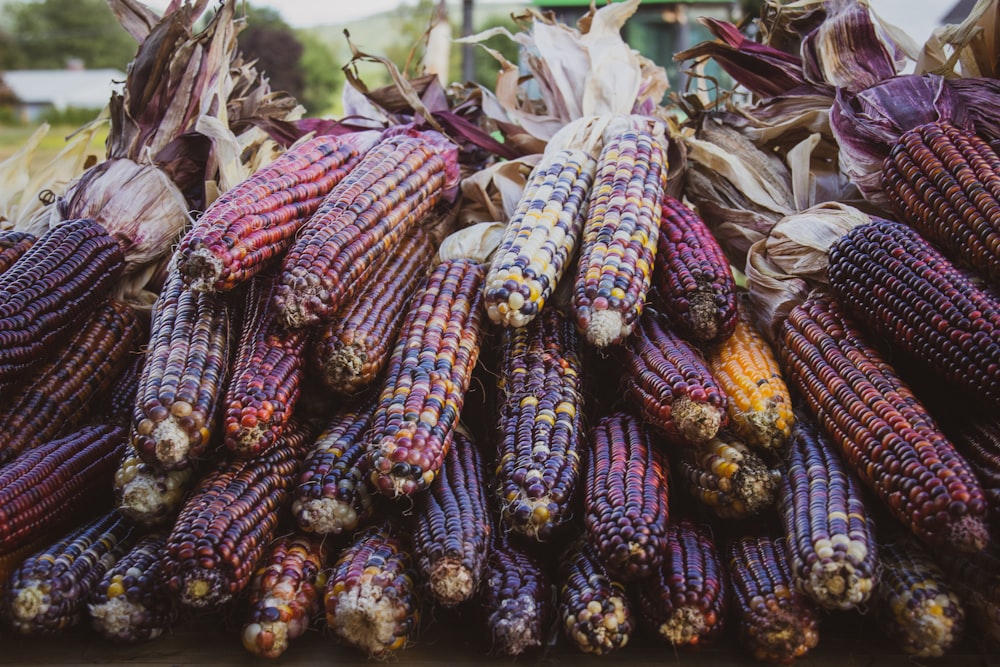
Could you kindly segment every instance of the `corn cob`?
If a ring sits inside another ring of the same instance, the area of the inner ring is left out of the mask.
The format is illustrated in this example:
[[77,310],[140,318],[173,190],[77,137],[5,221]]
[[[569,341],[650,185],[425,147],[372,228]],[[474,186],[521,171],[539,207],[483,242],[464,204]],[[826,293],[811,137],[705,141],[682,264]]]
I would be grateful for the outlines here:
[[702,219],[684,204],[666,194],[662,203],[662,213],[652,282],[657,289],[657,302],[668,317],[671,324],[680,335],[700,343],[718,343],[730,337],[737,322],[736,284],[728,261],[718,242]]
[[505,526],[537,540],[549,540],[556,529],[568,519],[579,476],[581,452],[586,435],[583,421],[582,364],[578,335],[572,323],[557,308],[549,307],[525,327],[503,329],[499,386],[499,424],[496,476]]
[[668,526],[668,551],[662,566],[656,569],[650,579],[635,584],[633,598],[645,622],[654,628],[656,633],[674,646],[697,646],[703,644],[721,632],[725,620],[727,591],[720,555],[708,525],[682,520]]
[[150,336],[133,415],[133,444],[143,459],[164,469],[184,468],[203,457],[208,446],[212,427],[228,376],[230,349],[229,333],[230,313],[226,302],[216,294],[195,292],[187,289],[179,273],[172,270],[153,308]]
[[886,504],[893,515],[929,544],[976,552],[987,543],[986,505],[981,486],[968,466],[909,389],[863,337],[828,294],[815,293],[793,309],[782,325],[782,357],[786,372],[827,435],[835,442],[852,470]]
[[830,249],[828,275],[832,292],[850,315],[878,335],[891,341],[901,350],[932,372],[937,378],[991,409],[1000,407],[1000,303],[960,272],[945,257],[910,228],[900,223],[877,219],[870,223],[856,227],[836,242]]
[[875,594],[876,615],[886,636],[894,641],[906,653],[922,657],[940,657],[960,641],[964,629],[965,611],[958,596],[948,583],[944,573],[930,558],[918,544],[911,540],[896,540],[878,545],[878,554],[881,567],[881,579]]
[[668,548],[667,527],[669,517],[667,461],[655,447],[648,433],[639,420],[626,413],[615,413],[601,418],[590,433],[584,501],[584,521],[587,536],[610,573],[624,581],[646,578],[658,569]]
[[794,417],[790,393],[781,373],[781,368],[768,343],[756,329],[750,317],[750,303],[743,293],[737,301],[738,316],[732,335],[708,351],[706,358],[712,373],[728,400],[728,426],[750,447],[761,450],[777,451],[782,449],[791,433]]
[[779,491],[781,474],[779,470],[770,468],[766,462],[730,433],[723,431],[709,442],[696,448],[685,448],[677,452],[681,481],[687,488],[689,493],[716,516],[727,519],[743,519],[757,514],[775,504]]
[[1000,544],[992,542],[984,549],[974,553],[965,553],[950,549],[942,549],[931,552],[937,562],[946,573],[949,582],[958,594],[965,608],[970,611],[967,618],[994,641],[1000,641]]
[[356,394],[368,388],[385,368],[395,338],[401,324],[411,297],[419,285],[433,256],[434,248],[431,238],[421,227],[417,227],[402,239],[389,257],[379,267],[352,302],[346,304],[333,322],[320,327],[312,348],[312,356],[320,378],[326,387],[341,394]]
[[365,434],[369,429],[375,406],[372,402],[357,409],[345,408],[336,414],[305,456],[292,505],[292,511],[300,530],[324,534],[352,531],[372,515],[373,504],[367,481],[367,466]]
[[0,554],[0,590],[6,587],[13,573],[27,558],[49,546],[61,536],[58,531],[42,533],[31,541],[12,551]]
[[372,484],[384,494],[391,496],[410,495],[426,488],[435,479],[451,440],[480,351],[481,289],[483,268],[470,259],[445,260],[436,267],[413,297],[392,354],[374,418],[369,447]]
[[327,625],[339,639],[367,653],[371,658],[384,658],[405,647],[419,626],[420,612],[415,573],[411,564],[411,557],[396,531],[387,525],[369,527],[341,554],[328,579],[324,594],[325,617]]
[[500,325],[517,327],[524,326],[539,313],[572,259],[577,240],[582,231],[586,202],[595,174],[597,162],[583,151],[564,149],[543,158],[532,171],[518,205],[507,226],[501,243],[494,256],[483,286],[484,300],[490,320]]
[[93,307],[107,297],[112,286],[118,283],[124,269],[124,257],[118,242],[100,225],[89,218],[62,222],[44,234],[7,270],[0,274],[0,388],[9,388],[19,383],[53,353],[63,341],[69,338],[89,315]]
[[769,537],[743,537],[734,541],[728,550],[729,560],[728,565],[740,642],[757,660],[789,665],[795,658],[801,657],[818,644],[818,615],[812,602],[795,590],[785,551]]
[[493,650],[501,655],[516,656],[529,649],[543,646],[552,610],[552,598],[547,574],[538,559],[512,541],[503,526],[495,526],[492,532],[492,539],[482,579],[481,606],[486,610],[488,627]]
[[34,540],[43,533],[62,529],[76,519],[104,503],[117,462],[121,459],[127,439],[124,428],[100,425],[84,427],[73,433],[24,452],[0,469],[0,553],[9,553]]
[[161,534],[150,534],[143,537],[109,569],[94,589],[88,604],[92,628],[106,639],[116,642],[131,644],[151,640],[160,636],[176,622],[179,616],[178,608],[164,587],[162,578],[164,562],[162,556],[166,538]]
[[249,590],[250,607],[242,634],[243,646],[253,654],[268,658],[276,658],[282,655],[288,647],[289,641],[303,635],[321,610],[321,594],[326,584],[326,548],[321,540],[300,536],[278,538],[269,548],[268,553],[252,579]]
[[129,442],[115,473],[113,485],[116,505],[120,512],[138,525],[149,528],[172,522],[177,516],[187,494],[197,482],[197,466],[166,471],[144,461]]
[[0,412],[0,464],[8,462],[22,451],[31,449],[77,428],[88,418],[102,394],[108,391],[116,375],[123,370],[129,355],[138,344],[142,331],[133,309],[123,302],[109,300],[96,309],[73,336],[26,380],[24,388],[13,395]]
[[602,564],[595,548],[586,539],[578,539],[570,545],[560,558],[558,572],[559,598],[558,602],[561,625],[567,639],[581,652],[605,655],[623,648],[627,643],[633,630],[632,613],[625,589],[621,583],[611,578]]
[[860,486],[834,451],[834,446],[805,415],[799,415],[785,459],[785,469],[781,479],[779,506],[785,529],[785,546],[796,588],[826,609],[850,609],[866,603],[878,581],[878,564],[873,522],[865,508]]
[[285,506],[297,477],[299,461],[310,436],[309,427],[294,423],[275,448],[265,455],[249,459],[236,459],[219,466],[201,480],[184,504],[166,541],[164,575],[167,586],[183,605],[194,608],[212,608],[221,606],[244,589],[277,528],[280,510]]
[[658,237],[663,193],[666,183],[666,153],[662,139],[648,131],[629,129],[613,137],[605,144],[597,164],[597,175],[590,194],[573,297],[573,306],[577,326],[591,344],[602,347],[621,342],[629,335],[642,311],[651,282]]
[[38,239],[30,234],[22,232],[10,230],[0,231],[0,273],[6,272],[34,243]]
[[331,321],[344,304],[351,303],[362,286],[368,283],[380,262],[409,230],[416,225],[444,198],[446,181],[457,166],[457,149],[440,135],[418,132],[415,136],[397,136],[386,138],[368,152],[346,178],[333,189],[313,216],[304,224],[284,258],[279,286],[274,298],[274,317],[287,328],[299,328]]
[[86,617],[89,597],[107,571],[131,547],[134,528],[130,522],[119,514],[112,512],[92,520],[41,551],[27,558],[13,573],[10,581],[3,594],[3,604],[6,615],[15,631],[22,634],[52,634],[76,625]]
[[418,569],[422,574],[434,599],[444,606],[453,606],[472,597],[479,585],[489,545],[490,534],[492,529],[488,513],[482,462],[476,444],[467,436],[458,431],[441,467],[441,477],[422,497],[416,517],[413,539]]
[[901,219],[955,260],[965,262],[993,283],[1000,283],[1000,180],[997,175],[1000,170],[1000,158],[991,146],[971,131],[960,129],[944,119],[914,127],[899,137],[882,166],[882,182],[891,204]]
[[106,404],[105,413],[107,423],[129,427],[136,401],[144,358],[143,354],[131,354],[129,358],[126,367],[117,377],[111,387]]
[[182,239],[177,251],[177,268],[191,288],[198,291],[226,291],[250,280],[286,252],[298,230],[317,209],[328,194],[359,162],[359,151],[348,142],[326,134],[292,147],[268,165],[212,203]]
[[272,320],[270,308],[277,284],[277,274],[265,273],[254,279],[248,292],[241,337],[224,403],[224,445],[236,455],[244,457],[262,454],[275,446],[297,402],[305,370],[305,350],[309,334],[303,330],[282,331]]
[[995,524],[1000,518],[1000,424],[995,417],[988,418],[981,416],[965,421],[954,430],[949,431],[957,448],[974,472],[982,485],[984,493],[992,511]]

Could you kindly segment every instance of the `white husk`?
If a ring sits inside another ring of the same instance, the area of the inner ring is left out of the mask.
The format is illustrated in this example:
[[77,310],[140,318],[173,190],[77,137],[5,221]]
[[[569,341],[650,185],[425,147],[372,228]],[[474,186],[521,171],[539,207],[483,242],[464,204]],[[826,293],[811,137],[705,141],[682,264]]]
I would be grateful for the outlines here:
[[473,259],[482,265],[489,262],[493,253],[501,243],[506,225],[500,222],[483,222],[457,230],[445,238],[439,246],[435,260],[435,264],[444,261],[464,258]]
[[509,220],[518,206],[530,173],[542,158],[542,154],[534,154],[513,160],[498,162],[467,177],[461,183],[461,202],[460,223],[464,225],[501,220]]

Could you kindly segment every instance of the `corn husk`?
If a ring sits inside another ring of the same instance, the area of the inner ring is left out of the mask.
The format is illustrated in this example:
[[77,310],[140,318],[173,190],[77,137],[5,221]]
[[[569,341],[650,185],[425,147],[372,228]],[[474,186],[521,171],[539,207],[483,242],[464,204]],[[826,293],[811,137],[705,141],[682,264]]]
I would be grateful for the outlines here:
[[761,14],[756,23],[762,43],[787,53],[800,54],[803,39],[821,25],[827,16],[826,0],[765,0],[761,8]]
[[472,259],[481,264],[488,264],[502,241],[506,224],[501,222],[481,222],[455,231],[443,239],[436,254],[435,263],[456,259]]
[[461,187],[460,208],[458,221],[461,226],[469,226],[477,223],[509,220],[516,210],[531,172],[542,158],[540,153],[521,158],[496,163],[473,174],[462,180]]
[[922,49],[915,69],[916,73],[929,73],[949,77],[957,76],[995,78],[1000,76],[1000,0],[978,0],[965,20],[956,25],[946,25],[937,27]]

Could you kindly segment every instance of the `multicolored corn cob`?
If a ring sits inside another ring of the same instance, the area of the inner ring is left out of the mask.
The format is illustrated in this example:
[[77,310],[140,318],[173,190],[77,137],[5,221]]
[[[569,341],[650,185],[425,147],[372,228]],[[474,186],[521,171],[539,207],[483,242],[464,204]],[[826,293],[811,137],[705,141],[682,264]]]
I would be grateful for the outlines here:
[[878,560],[873,521],[865,507],[861,487],[834,450],[834,446],[816,427],[806,415],[799,414],[786,455],[779,499],[779,509],[785,528],[787,554],[796,588],[824,608],[845,610],[858,607],[867,601],[878,583]]
[[989,539],[985,518],[987,510],[982,488],[966,462],[938,428],[933,419],[887,362],[874,350],[829,294],[815,293],[791,311],[781,328],[783,361],[786,372],[815,418],[859,478],[885,503],[893,515],[928,544],[968,551],[980,550]]
[[322,540],[303,536],[290,536],[277,539],[269,548],[260,568],[256,571],[249,587],[250,608],[243,627],[242,638],[243,646],[250,652],[261,657],[276,658],[282,655],[288,647],[289,641],[303,635],[321,611],[321,594],[325,587],[327,577],[326,566],[327,550]]
[[699,350],[672,331],[663,318],[651,309],[646,309],[635,332],[630,336],[624,357],[624,375],[627,397],[636,411],[646,420],[666,433],[670,439],[684,445],[696,445],[709,442],[727,422],[728,401]]
[[617,651],[626,645],[633,631],[633,621],[632,612],[624,586],[609,575],[603,565],[594,546],[584,539],[578,539],[569,546],[559,559],[558,574],[559,597],[558,606],[563,632],[572,645],[582,652],[604,655]]
[[584,498],[584,521],[587,537],[595,547],[599,557],[610,573],[624,581],[647,578],[659,568],[668,549],[667,526],[669,519],[668,469],[666,460],[655,446],[648,432],[639,419],[627,413],[619,412],[601,418],[590,432]]
[[33,541],[42,534],[63,529],[77,519],[105,504],[116,465],[123,455],[128,433],[121,427],[97,425],[84,427],[70,434],[24,452],[0,469],[0,553],[9,553]]
[[111,387],[105,405],[106,423],[130,427],[144,361],[144,354],[138,353],[130,355],[124,370],[120,372]]
[[898,539],[878,545],[878,555],[881,567],[880,582],[875,593],[875,610],[884,634],[907,653],[921,657],[940,657],[959,642],[964,631],[965,611],[958,596],[951,588],[944,573],[914,540]]
[[659,232],[663,192],[666,186],[667,162],[664,140],[647,130],[628,129],[610,138],[605,144],[597,164],[597,174],[590,193],[572,302],[577,326],[591,344],[601,348],[621,341],[629,335],[642,311],[651,283]]
[[[977,285],[911,228],[901,223],[876,219],[869,223],[856,227],[831,246],[828,275],[832,292],[850,315],[877,335],[888,340],[940,380],[991,410],[1000,408],[1000,302]],[[1000,243],[999,228],[996,240]]]
[[0,464],[8,462],[21,452],[38,446],[77,428],[90,417],[102,395],[108,391],[114,379],[124,368],[130,354],[138,345],[143,332],[132,308],[123,302],[110,299],[96,308],[69,340],[43,364],[28,376],[22,390],[11,393],[0,412]]
[[986,549],[973,553],[965,553],[952,549],[941,549],[931,552],[948,577],[948,581],[959,596],[968,613],[968,620],[995,642],[1000,641],[1000,544],[993,542]]
[[489,515],[483,471],[483,463],[476,445],[469,436],[457,431],[441,469],[441,476],[421,498],[417,511],[413,534],[414,552],[418,566],[434,600],[445,606],[453,606],[471,598],[479,585],[488,551],[492,526]]
[[248,291],[241,336],[225,398],[223,424],[225,446],[237,456],[246,457],[260,455],[275,446],[287,423],[297,402],[305,372],[305,351],[308,341],[308,332],[304,330],[283,330],[275,324],[271,315],[272,298],[277,288],[277,274],[269,272],[256,276]]
[[405,647],[419,626],[420,614],[416,577],[411,558],[396,530],[386,524],[367,528],[344,550],[330,574],[324,593],[324,604],[326,624],[340,640],[365,652],[372,658],[384,658]]
[[92,592],[89,603],[89,611],[92,628],[104,638],[115,642],[132,644],[155,639],[171,628],[179,616],[179,610],[163,584],[163,553],[166,537],[162,534],[149,534],[144,536],[108,570]]
[[107,571],[130,548],[134,529],[130,521],[113,511],[87,523],[41,551],[29,557],[13,572],[10,582],[3,592],[3,608],[12,628],[20,634],[53,634],[76,625],[86,617],[89,597]]
[[0,273],[7,271],[35,242],[38,238],[28,233],[10,230],[0,231]]
[[497,439],[496,483],[500,493],[502,513],[505,526],[534,539],[546,541],[568,518],[579,476],[581,452],[586,436],[583,419],[582,364],[579,339],[573,324],[558,308],[549,307],[524,327],[506,328],[502,333],[498,390],[500,432]]
[[481,285],[485,269],[471,259],[454,259],[438,264],[412,299],[390,360],[373,421],[369,447],[372,484],[387,496],[411,495],[426,488],[435,478],[449,446],[480,351],[481,325]]
[[401,135],[383,139],[367,153],[349,175],[333,189],[316,212],[301,228],[294,243],[284,257],[279,287],[274,298],[274,317],[286,328],[300,328],[331,321],[344,305],[353,301],[363,285],[368,284],[378,265],[406,233],[417,224],[444,198],[446,183],[457,169],[457,148],[442,136],[431,132],[416,132],[411,136]]
[[297,478],[299,461],[312,434],[308,426],[293,423],[282,437],[282,441],[268,453],[251,459],[235,459],[217,467],[201,480],[184,504],[167,539],[164,555],[164,576],[168,587],[184,606],[196,608],[215,608],[225,603],[244,589],[278,526],[280,510],[285,507]]
[[12,574],[27,558],[49,546],[62,535],[57,531],[43,533],[31,541],[14,550],[0,555],[0,590],[7,586]]
[[195,292],[187,288],[178,272],[172,270],[153,308],[149,341],[133,415],[133,444],[143,459],[164,469],[185,468],[204,456],[228,376],[230,364],[230,309],[218,294]]
[[493,527],[491,544],[483,573],[480,597],[481,607],[486,611],[492,649],[500,655],[517,656],[529,649],[544,646],[552,612],[552,595],[547,573],[537,558],[511,540],[503,525]]
[[791,396],[782,375],[780,366],[767,341],[754,326],[750,316],[750,304],[746,294],[740,293],[737,300],[738,317],[732,333],[725,341],[710,348],[706,354],[706,359],[714,377],[728,399],[728,426],[750,447],[764,451],[781,451],[790,435],[794,421]]
[[524,326],[541,311],[572,259],[584,222],[586,202],[596,172],[597,162],[583,151],[566,149],[544,156],[531,173],[516,210],[507,225],[500,246],[496,251],[483,286],[484,300],[489,318],[495,323],[516,327]]
[[954,443],[981,483],[984,494],[990,506],[995,525],[1000,519],[1000,421],[994,416],[977,415],[968,421],[963,420],[956,428],[947,430]]
[[360,162],[359,151],[352,143],[333,136],[323,135],[293,146],[275,160],[213,202],[182,239],[177,250],[177,268],[191,288],[198,291],[227,291],[251,279],[259,272],[267,268],[292,245],[295,234],[318,208],[328,194]]
[[779,470],[770,468],[762,458],[753,452],[739,439],[724,430],[710,441],[696,448],[685,448],[678,451],[675,458],[680,472],[680,479],[691,495],[716,516],[726,519],[743,519],[757,514],[774,505],[778,495],[782,476]]
[[728,570],[733,592],[733,605],[741,644],[758,660],[781,664],[790,664],[795,658],[802,657],[819,643],[818,614],[812,602],[795,590],[788,562],[783,548],[769,537],[743,537],[732,542],[728,550]]
[[969,264],[984,277],[995,283],[1000,282],[1000,158],[991,146],[972,131],[960,128],[945,120],[916,126],[900,136],[882,166],[882,183],[892,205],[902,219],[922,236],[944,250],[952,259]]
[[64,221],[46,232],[0,276],[0,388],[9,388],[20,383],[58,349],[59,345],[77,331],[96,305],[103,301],[120,279],[124,270],[124,256],[118,242],[101,225],[90,219]]
[[429,235],[419,226],[401,240],[360,291],[355,299],[345,305],[334,321],[319,328],[312,349],[311,356],[319,377],[326,387],[341,394],[357,394],[372,385],[385,367],[411,298],[423,279],[434,252],[434,245]]
[[657,291],[657,302],[668,317],[672,327],[681,335],[699,343],[715,343],[723,341],[731,335],[737,320],[736,283],[729,263],[718,242],[702,219],[683,203],[668,195],[664,195],[653,277],[653,283]]
[[116,506],[119,511],[138,525],[148,528],[163,525],[174,520],[179,512],[187,494],[196,485],[199,466],[192,466],[176,470],[163,470],[156,465],[145,462],[132,445],[128,443],[114,476],[113,486]]
[[654,571],[651,578],[635,583],[633,597],[645,623],[651,626],[658,635],[674,646],[701,646],[722,631],[725,619],[727,600],[727,588],[720,555],[708,525],[681,520],[668,526],[668,551],[662,565]]

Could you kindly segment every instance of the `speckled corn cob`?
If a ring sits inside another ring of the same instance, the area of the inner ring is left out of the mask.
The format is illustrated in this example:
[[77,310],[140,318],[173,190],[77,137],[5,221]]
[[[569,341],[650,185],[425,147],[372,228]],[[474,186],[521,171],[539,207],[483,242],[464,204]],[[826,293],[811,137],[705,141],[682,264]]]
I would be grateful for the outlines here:
[[0,469],[0,553],[8,553],[36,539],[41,534],[62,529],[80,517],[105,504],[116,465],[121,458],[127,441],[127,433],[122,427],[102,426],[85,426],[70,434],[24,452]]
[[558,603],[561,625],[566,638],[580,651],[600,655],[607,655],[624,647],[630,638],[633,628],[632,613],[624,586],[610,577],[601,562],[595,548],[586,540],[578,539],[568,547],[559,560],[558,572],[559,598]]
[[596,178],[590,193],[572,302],[577,326],[591,344],[601,348],[621,341],[630,334],[642,310],[650,287],[659,233],[662,197],[666,182],[666,151],[662,140],[646,130],[629,129],[611,138],[605,145],[598,161]]
[[250,459],[235,459],[217,467],[201,480],[184,504],[167,539],[165,554],[164,576],[168,587],[181,603],[191,608],[218,608],[244,589],[277,528],[281,510],[287,503],[297,478],[299,461],[311,434],[308,426],[293,424],[269,453]]
[[854,228],[830,248],[828,274],[831,290],[850,315],[877,335],[888,340],[940,380],[991,410],[1000,408],[1000,302],[961,272],[938,251],[912,229],[901,223],[877,220]]
[[232,371],[232,376],[225,394],[223,424],[225,446],[237,456],[246,457],[263,454],[276,445],[298,400],[305,371],[305,352],[309,333],[304,330],[287,331],[278,327],[271,318],[271,304],[277,285],[277,274],[268,272],[255,278],[248,291],[241,336]]
[[944,573],[914,540],[898,539],[878,545],[878,554],[881,567],[881,578],[875,594],[876,616],[885,635],[896,643],[906,653],[922,657],[940,657],[961,640],[965,623],[965,611],[958,596],[949,584]]
[[27,558],[13,573],[10,581],[3,593],[3,608],[12,628],[20,634],[53,634],[76,625],[86,618],[89,597],[107,571],[131,547],[133,530],[131,523],[119,514],[113,512],[90,521],[43,550]]
[[134,353],[128,356],[127,364],[115,380],[110,389],[105,406],[106,423],[130,427],[144,361],[144,354]]
[[285,652],[290,641],[303,635],[321,611],[321,595],[326,585],[326,566],[327,550],[322,540],[303,536],[290,536],[277,539],[269,548],[268,553],[252,579],[249,589],[250,608],[243,627],[242,638],[243,646],[253,654],[268,658],[277,658]]
[[538,559],[511,540],[503,525],[493,527],[491,544],[483,575],[480,602],[486,613],[493,651],[501,655],[516,656],[529,649],[544,646],[552,611],[552,597],[548,575]]
[[702,219],[682,202],[664,195],[653,279],[657,292],[657,302],[667,315],[673,327],[683,336],[699,343],[721,342],[731,335],[737,319],[736,284],[728,261],[718,242]]
[[34,243],[38,238],[28,233],[10,230],[0,231],[0,273],[7,271]]
[[829,295],[815,293],[791,311],[781,328],[783,363],[789,377],[816,419],[860,479],[885,503],[894,516],[928,544],[975,552],[987,543],[986,505],[981,486],[969,467],[910,390],[872,347]]
[[955,429],[949,431],[954,443],[983,486],[983,491],[991,510],[994,524],[1000,527],[1000,424],[995,417],[978,416],[969,421],[965,421]]
[[750,317],[750,303],[745,294],[738,294],[738,317],[732,335],[706,352],[706,359],[713,375],[728,400],[729,427],[750,447],[765,451],[777,451],[782,449],[791,433],[794,417],[790,393],[782,375],[780,366],[769,344],[756,329]]
[[965,262],[994,283],[1000,282],[1000,158],[989,144],[971,131],[958,128],[946,120],[919,125],[904,133],[895,144],[882,166],[883,185],[894,209],[906,223],[957,261]]
[[90,417],[102,395],[107,392],[116,375],[123,370],[129,355],[137,346],[143,332],[132,308],[123,302],[109,300],[96,308],[68,341],[43,364],[29,375],[22,390],[11,393],[0,412],[0,464],[8,462],[21,452],[38,446],[75,429]]
[[727,588],[719,552],[708,525],[682,520],[668,526],[668,550],[663,564],[648,579],[635,583],[633,599],[644,620],[661,637],[674,646],[700,646],[721,632],[725,621],[727,598]]
[[673,440],[685,445],[696,445],[710,441],[727,422],[728,402],[700,352],[696,348],[673,332],[663,318],[648,308],[640,319],[638,327],[630,338],[626,347],[624,372],[627,398],[644,419],[662,430]]
[[324,135],[291,147],[274,161],[212,203],[182,239],[177,251],[178,269],[193,289],[201,291],[226,291],[250,280],[284,254],[302,225],[319,207],[323,200],[360,160],[358,149],[337,137]]
[[372,484],[384,494],[390,496],[411,495],[426,488],[435,478],[449,446],[480,351],[481,323],[481,290],[484,268],[467,258],[440,262],[413,297],[390,360],[375,414],[369,444]]
[[818,615],[812,602],[795,590],[785,552],[774,540],[768,537],[744,537],[734,541],[728,550],[728,570],[732,586],[734,614],[741,644],[758,660],[781,664],[790,664],[795,658],[802,657],[818,644]]
[[502,334],[499,381],[499,432],[497,440],[496,482],[499,489],[504,525],[536,540],[548,540],[556,529],[567,520],[579,479],[581,450],[586,437],[583,419],[582,364],[579,339],[573,323],[556,308],[550,307],[525,326],[505,329]]
[[583,151],[565,149],[544,157],[532,171],[515,212],[506,227],[502,241],[494,256],[483,287],[485,304],[491,321],[506,326],[524,326],[541,311],[570,262],[583,226],[587,199],[595,174],[597,162]]
[[108,570],[94,589],[88,605],[92,628],[104,638],[115,642],[132,644],[155,639],[171,628],[179,617],[178,608],[164,587],[162,578],[165,537],[161,534],[150,534],[143,537]]
[[779,470],[770,468],[766,462],[730,433],[723,431],[710,441],[696,448],[687,448],[677,451],[676,461],[680,472],[680,478],[690,494],[717,517],[728,519],[743,519],[759,513],[773,505],[778,497],[781,474]]
[[99,224],[88,218],[62,222],[44,234],[0,276],[0,389],[10,388],[20,383],[58,349],[59,345],[76,332],[95,306],[104,300],[121,277],[124,267],[124,257],[118,242]]
[[834,450],[834,445],[820,433],[809,417],[799,414],[786,455],[779,499],[779,510],[784,523],[786,550],[796,588],[824,608],[845,610],[864,605],[878,583],[878,564],[873,522],[864,504],[861,487]]
[[429,235],[421,227],[417,227],[403,238],[360,291],[355,299],[345,305],[334,321],[319,328],[312,349],[312,358],[321,380],[327,388],[342,394],[357,394],[374,383],[387,364],[394,341],[407,311],[410,300],[423,278],[434,254],[434,245]]
[[584,499],[584,520],[587,536],[610,573],[624,581],[646,578],[660,567],[667,549],[667,524],[669,520],[668,472],[666,460],[657,449],[642,423],[630,414],[618,412],[601,418],[590,431]]
[[492,527],[488,511],[482,459],[475,443],[461,432],[456,432],[441,469],[441,476],[421,498],[418,506],[413,534],[414,552],[418,568],[427,584],[433,599],[445,606],[453,606],[471,598],[479,585],[488,551]]
[[274,299],[274,317],[287,328],[305,327],[331,321],[343,306],[355,299],[362,286],[369,283],[376,268],[403,236],[444,199],[446,181],[457,168],[457,150],[449,141],[434,133],[417,132],[414,136],[397,136],[384,139],[367,153],[346,178],[334,188],[317,211],[302,227],[283,261],[280,283]]
[[133,416],[133,443],[143,459],[164,469],[184,468],[203,457],[209,444],[212,428],[228,377],[230,362],[230,310],[219,294],[191,292],[184,284],[179,273],[172,270],[153,308],[150,335]]
[[177,517],[186,495],[198,481],[196,466],[166,471],[143,460],[133,446],[129,443],[115,473],[113,485],[116,507],[133,522],[144,527],[160,526],[171,522]]
[[993,542],[986,549],[973,553],[965,553],[952,549],[939,549],[930,552],[945,572],[952,587],[959,595],[965,608],[970,612],[967,619],[995,642],[1000,642],[1000,544]]
[[405,647],[419,626],[420,613],[416,579],[410,555],[395,530],[383,525],[368,528],[343,552],[330,574],[324,594],[325,617],[327,625],[340,640],[365,652],[372,658],[384,658]]
[[57,530],[50,532],[44,532],[29,542],[11,551],[0,555],[0,590],[7,586],[12,574],[27,558],[49,546],[61,536]]

